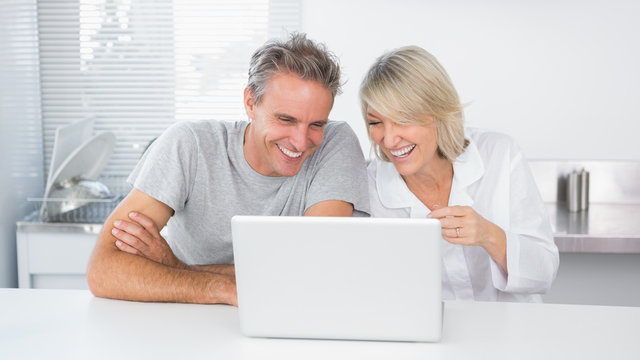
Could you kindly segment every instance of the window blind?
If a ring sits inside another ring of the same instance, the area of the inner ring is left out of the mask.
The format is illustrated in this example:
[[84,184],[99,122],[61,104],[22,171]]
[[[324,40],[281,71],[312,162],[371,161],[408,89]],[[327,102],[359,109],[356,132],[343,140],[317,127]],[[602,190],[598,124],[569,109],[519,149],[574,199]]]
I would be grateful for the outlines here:
[[107,176],[127,176],[134,167],[147,144],[175,121],[198,119],[239,120],[246,118],[242,104],[242,94],[246,83],[249,58],[253,51],[268,39],[299,29],[300,0],[38,0],[38,14],[45,163],[48,172],[55,131],[58,126],[89,117],[95,118],[95,132],[113,131],[117,138],[116,147],[103,173]]
[[[25,207],[24,199],[28,196],[42,191],[42,129],[41,124],[38,43],[38,30],[36,18],[36,0],[7,0],[0,3],[0,155],[0,191],[1,203],[8,205],[10,199],[19,199],[15,203]],[[17,209],[12,206],[7,206],[9,213]]]

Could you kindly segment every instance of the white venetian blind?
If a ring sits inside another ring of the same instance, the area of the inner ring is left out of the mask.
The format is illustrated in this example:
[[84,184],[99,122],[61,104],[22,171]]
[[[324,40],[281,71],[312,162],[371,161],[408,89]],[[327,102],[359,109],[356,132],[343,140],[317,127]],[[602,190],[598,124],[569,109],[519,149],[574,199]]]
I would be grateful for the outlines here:
[[38,30],[36,18],[36,0],[5,0],[0,2],[0,156],[0,203],[6,205],[5,212],[8,214],[15,211],[16,207],[9,205],[9,199],[18,199],[21,207],[27,195],[42,191],[42,129],[41,124],[38,43]]
[[146,145],[173,122],[190,119],[240,120],[246,118],[242,105],[242,92],[246,82],[249,58],[253,51],[267,40],[299,29],[300,0],[38,0],[38,14],[45,155],[46,167],[50,161],[54,135],[56,127],[90,116],[95,117],[95,132],[113,131],[117,138],[116,148],[103,174],[111,176],[125,176],[133,169]]

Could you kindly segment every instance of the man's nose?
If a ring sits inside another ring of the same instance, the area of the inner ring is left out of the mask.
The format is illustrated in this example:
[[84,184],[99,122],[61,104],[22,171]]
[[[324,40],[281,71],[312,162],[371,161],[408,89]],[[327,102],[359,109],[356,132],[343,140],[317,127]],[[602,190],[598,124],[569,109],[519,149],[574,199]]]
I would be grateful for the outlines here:
[[290,137],[290,143],[294,146],[296,151],[305,151],[309,144],[309,134],[308,130],[306,126],[297,126],[293,131]]

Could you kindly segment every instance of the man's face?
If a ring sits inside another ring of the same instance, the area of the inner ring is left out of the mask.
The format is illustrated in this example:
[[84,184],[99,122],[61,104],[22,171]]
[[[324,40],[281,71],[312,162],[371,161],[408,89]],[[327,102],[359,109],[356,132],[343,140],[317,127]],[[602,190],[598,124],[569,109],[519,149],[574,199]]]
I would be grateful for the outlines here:
[[292,176],[298,173],[304,161],[315,151],[322,141],[324,130],[333,101],[331,92],[318,82],[300,79],[297,75],[288,73],[274,75],[268,82],[260,103],[256,104],[250,90],[245,89],[244,98],[245,110],[251,122],[245,133],[244,154],[247,161],[252,168],[259,173],[266,176]]

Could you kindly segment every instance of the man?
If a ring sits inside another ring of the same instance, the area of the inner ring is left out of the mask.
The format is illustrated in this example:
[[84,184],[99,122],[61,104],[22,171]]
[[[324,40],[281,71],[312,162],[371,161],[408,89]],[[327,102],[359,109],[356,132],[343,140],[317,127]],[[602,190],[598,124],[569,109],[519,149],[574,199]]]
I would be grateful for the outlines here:
[[[230,225],[232,215],[286,215],[339,216],[366,215],[369,207],[364,159],[355,134],[344,122],[328,122],[328,116],[340,87],[340,69],[334,57],[324,47],[309,40],[302,34],[294,34],[287,42],[269,42],[255,52],[250,63],[248,85],[244,92],[244,106],[250,121],[230,122],[206,121],[177,123],[164,132],[147,151],[128,180],[135,187],[108,218],[99,237],[90,261],[87,274],[90,289],[97,296],[130,300],[237,304]],[[159,232],[166,224],[168,233],[166,242]]]

